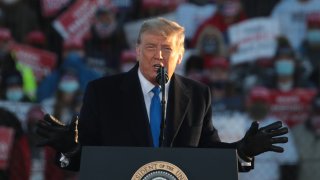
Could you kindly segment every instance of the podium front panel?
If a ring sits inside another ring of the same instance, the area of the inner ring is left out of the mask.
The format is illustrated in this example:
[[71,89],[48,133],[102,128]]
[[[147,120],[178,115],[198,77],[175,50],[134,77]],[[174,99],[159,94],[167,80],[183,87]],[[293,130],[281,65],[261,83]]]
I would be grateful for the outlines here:
[[[80,169],[80,180],[103,180],[107,179],[118,180],[128,180],[141,177],[148,179],[145,175],[156,169],[165,170],[181,179],[198,180],[237,180],[238,176],[237,157],[235,149],[220,149],[198,148],[165,148],[131,147],[102,147],[86,146],[82,148],[82,153]],[[186,175],[182,177],[181,172]]]

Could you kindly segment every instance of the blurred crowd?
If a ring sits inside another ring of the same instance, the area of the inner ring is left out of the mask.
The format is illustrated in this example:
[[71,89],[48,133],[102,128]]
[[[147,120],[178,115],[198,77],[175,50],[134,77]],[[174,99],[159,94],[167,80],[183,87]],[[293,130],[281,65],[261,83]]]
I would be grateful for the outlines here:
[[[217,128],[222,141],[233,142],[242,138],[252,121],[259,121],[262,126],[280,119],[289,129],[289,142],[284,145],[285,153],[266,153],[256,157],[254,170],[247,173],[239,173],[239,180],[257,179],[262,180],[307,180],[320,179],[320,10],[320,0],[173,0],[169,1],[151,0],[106,0],[100,4],[95,0],[89,0],[97,3],[86,31],[82,37],[67,36],[61,32],[62,21],[57,20],[86,0],[0,0],[0,179],[34,180],[49,179],[77,179],[79,174],[63,171],[54,165],[57,160],[53,149],[37,147],[38,138],[34,133],[35,124],[46,113],[50,113],[65,123],[69,123],[72,117],[78,114],[81,107],[82,96],[88,82],[94,79],[126,71],[136,63],[134,47],[129,40],[135,30],[130,25],[150,17],[176,14],[177,22],[193,21],[193,31],[186,26],[186,55],[178,73],[206,84],[212,89],[213,124]],[[241,51],[241,45],[233,42],[230,32],[231,27],[259,18],[268,18],[276,21],[279,26],[279,35],[274,38],[275,46],[273,54],[239,62],[234,61],[234,54]],[[189,9],[200,9],[196,19]],[[51,12],[48,7],[58,7]]]

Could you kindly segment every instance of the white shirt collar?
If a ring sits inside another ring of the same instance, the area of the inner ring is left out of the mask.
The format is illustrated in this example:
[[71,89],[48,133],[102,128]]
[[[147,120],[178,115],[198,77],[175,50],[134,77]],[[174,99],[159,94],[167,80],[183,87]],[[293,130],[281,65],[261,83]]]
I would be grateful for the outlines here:
[[155,85],[154,85],[149,81],[145,78],[141,72],[140,68],[138,68],[138,75],[140,82],[142,88],[143,94],[147,94],[153,89]]
[[[143,93],[143,94],[147,94],[156,86],[153,84],[145,78],[141,72],[140,68],[138,68],[138,75],[140,82]],[[166,93],[166,97],[168,94],[169,86],[170,82],[170,78],[169,81],[165,84],[167,84],[165,87]]]

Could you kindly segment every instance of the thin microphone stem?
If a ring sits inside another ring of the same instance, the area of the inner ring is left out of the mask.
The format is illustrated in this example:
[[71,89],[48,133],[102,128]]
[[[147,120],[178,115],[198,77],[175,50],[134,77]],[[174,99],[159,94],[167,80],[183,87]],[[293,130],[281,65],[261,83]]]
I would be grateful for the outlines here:
[[165,142],[165,138],[166,120],[166,116],[165,118],[166,112],[166,108],[165,89],[165,85],[168,80],[167,74],[166,73],[164,67],[161,67],[159,70],[160,75],[159,80],[159,85],[161,86],[162,98],[161,102],[162,110],[161,122],[159,142],[160,142],[160,147],[164,147],[167,145],[163,142]]

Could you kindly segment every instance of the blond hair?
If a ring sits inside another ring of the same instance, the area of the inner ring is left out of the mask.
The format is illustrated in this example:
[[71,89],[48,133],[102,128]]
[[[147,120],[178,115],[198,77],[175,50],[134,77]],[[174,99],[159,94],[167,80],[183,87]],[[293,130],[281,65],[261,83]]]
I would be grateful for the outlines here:
[[206,38],[207,35],[214,36],[215,36],[216,39],[218,44],[218,50],[217,55],[220,56],[225,56],[226,52],[226,46],[224,42],[223,36],[220,30],[213,26],[207,26],[200,32],[197,42],[196,40],[196,44],[195,48],[199,53],[201,50],[202,41]]
[[159,17],[145,20],[140,29],[139,36],[138,34],[137,44],[141,44],[141,37],[143,33],[148,32],[157,34],[165,37],[169,37],[175,35],[177,36],[176,46],[180,49],[183,54],[184,52],[184,47],[185,33],[184,35],[185,30],[182,26],[175,22],[164,18],[162,17]]

